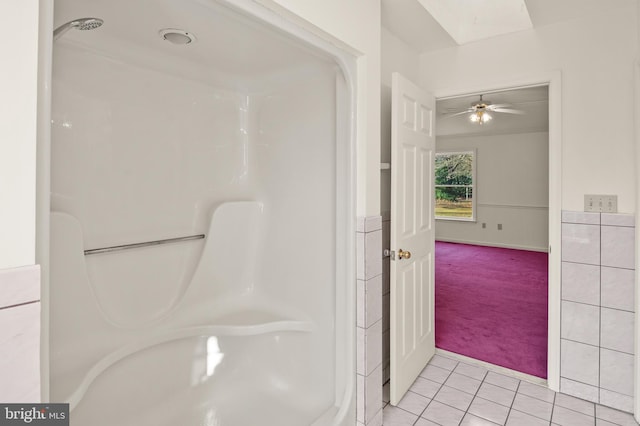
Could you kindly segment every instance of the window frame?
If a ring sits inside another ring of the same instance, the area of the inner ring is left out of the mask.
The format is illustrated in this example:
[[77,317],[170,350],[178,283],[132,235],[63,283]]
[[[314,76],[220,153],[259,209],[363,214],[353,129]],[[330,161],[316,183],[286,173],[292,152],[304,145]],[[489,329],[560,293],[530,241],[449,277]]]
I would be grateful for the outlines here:
[[477,175],[476,171],[477,167],[477,148],[464,148],[462,149],[450,149],[436,150],[435,156],[439,155],[470,154],[472,155],[472,170],[471,174],[472,182],[470,186],[472,190],[472,214],[470,218],[458,217],[437,216],[435,212],[436,210],[436,188],[439,186],[448,186],[446,185],[437,185],[435,182],[435,175],[436,171],[435,162],[435,158],[434,156],[434,169],[433,173],[434,185],[434,216],[435,220],[443,221],[466,222],[477,222]]

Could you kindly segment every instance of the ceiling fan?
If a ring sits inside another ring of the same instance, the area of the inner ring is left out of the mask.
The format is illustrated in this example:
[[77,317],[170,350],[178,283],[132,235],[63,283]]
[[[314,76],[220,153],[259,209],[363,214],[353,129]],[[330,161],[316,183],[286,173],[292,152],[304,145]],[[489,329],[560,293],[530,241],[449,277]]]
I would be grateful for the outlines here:
[[503,113],[523,115],[524,111],[513,109],[511,104],[493,104],[489,101],[483,99],[483,95],[480,95],[479,101],[472,103],[470,108],[456,113],[447,115],[443,118],[448,118],[465,114],[469,114],[469,120],[474,123],[477,123],[481,125],[485,124],[492,120],[492,116],[491,113]]

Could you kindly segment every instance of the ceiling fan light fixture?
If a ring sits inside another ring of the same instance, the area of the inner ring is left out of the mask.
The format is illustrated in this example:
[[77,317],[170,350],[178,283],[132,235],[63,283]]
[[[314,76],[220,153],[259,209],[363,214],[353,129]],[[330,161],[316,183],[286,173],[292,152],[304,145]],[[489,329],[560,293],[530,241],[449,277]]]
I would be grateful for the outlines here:
[[474,123],[478,123],[480,125],[487,123],[492,120],[493,117],[487,112],[484,110],[479,110],[470,114],[470,121]]

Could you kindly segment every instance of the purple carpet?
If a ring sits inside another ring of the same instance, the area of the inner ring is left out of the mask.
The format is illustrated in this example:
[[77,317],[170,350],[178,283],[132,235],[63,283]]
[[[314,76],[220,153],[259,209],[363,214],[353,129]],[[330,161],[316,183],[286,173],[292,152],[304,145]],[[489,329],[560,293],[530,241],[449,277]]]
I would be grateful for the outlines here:
[[542,378],[547,377],[547,337],[548,253],[440,242],[436,242],[435,297],[436,347]]

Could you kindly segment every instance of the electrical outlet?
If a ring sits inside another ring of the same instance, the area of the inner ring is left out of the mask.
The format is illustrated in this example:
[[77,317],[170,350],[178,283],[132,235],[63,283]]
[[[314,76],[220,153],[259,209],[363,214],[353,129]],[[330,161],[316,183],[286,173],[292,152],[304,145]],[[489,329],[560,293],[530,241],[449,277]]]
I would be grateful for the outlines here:
[[617,213],[617,195],[600,195],[588,194],[584,196],[584,212],[598,212]]
[[498,230],[502,230],[503,228],[502,224],[498,224],[497,227]]
[[482,223],[482,228],[485,229],[486,227],[486,223]]

